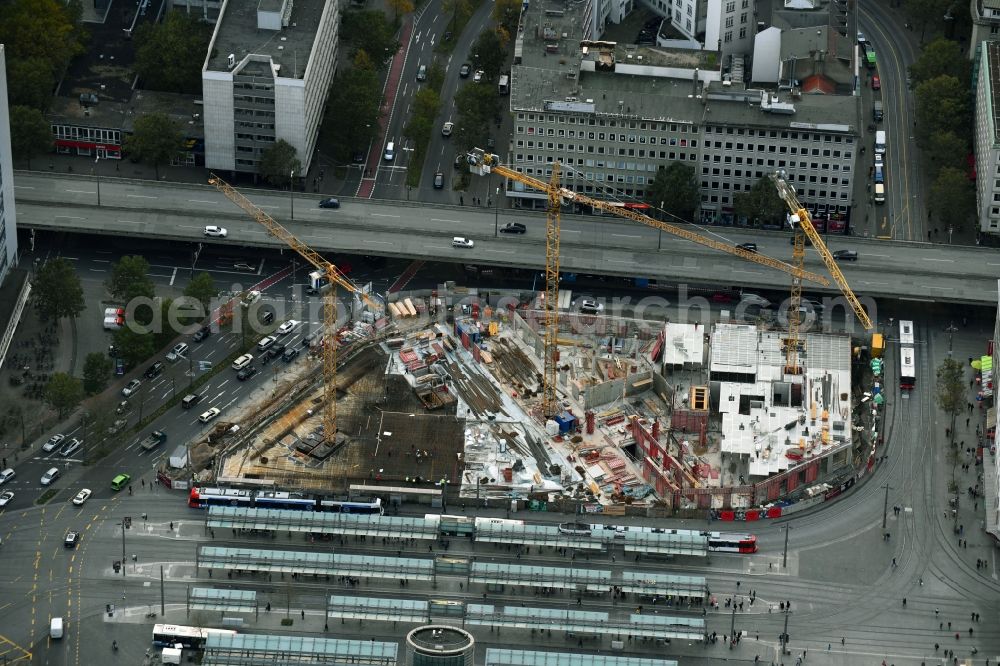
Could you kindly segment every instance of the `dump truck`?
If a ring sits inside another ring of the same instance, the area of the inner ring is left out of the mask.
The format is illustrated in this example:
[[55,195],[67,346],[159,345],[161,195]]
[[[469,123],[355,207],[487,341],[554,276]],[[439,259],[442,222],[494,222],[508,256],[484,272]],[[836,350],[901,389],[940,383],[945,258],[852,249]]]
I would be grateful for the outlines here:
[[141,441],[139,445],[142,450],[149,451],[153,450],[167,439],[166,433],[158,430],[154,430],[143,440]]

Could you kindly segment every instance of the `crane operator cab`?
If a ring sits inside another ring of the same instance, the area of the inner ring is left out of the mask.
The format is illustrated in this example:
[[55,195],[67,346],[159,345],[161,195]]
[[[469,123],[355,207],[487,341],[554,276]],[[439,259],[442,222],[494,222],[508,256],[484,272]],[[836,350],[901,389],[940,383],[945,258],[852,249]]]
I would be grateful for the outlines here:
[[479,148],[475,148],[467,154],[467,160],[470,166],[470,171],[480,176],[488,174],[491,172],[493,166],[499,163],[499,157],[494,154],[488,153]]

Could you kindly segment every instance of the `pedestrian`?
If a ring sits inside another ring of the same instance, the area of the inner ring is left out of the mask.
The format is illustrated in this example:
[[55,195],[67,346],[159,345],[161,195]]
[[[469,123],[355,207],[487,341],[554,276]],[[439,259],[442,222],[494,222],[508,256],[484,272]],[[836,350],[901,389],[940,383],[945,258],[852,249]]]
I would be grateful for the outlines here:
[[301,618],[303,621],[305,617],[305,613],[303,608],[301,611]]
[[170,525],[170,529],[172,532],[174,528],[174,524],[172,520],[169,525]]
[[842,637],[841,642],[843,647],[845,644],[845,637]]
[[128,488],[129,495],[132,495],[133,493],[133,488],[131,484],[130,484]]
[[967,418],[966,423],[966,427],[968,428],[970,424],[970,418]]
[[898,567],[897,566],[896,558],[892,558],[892,567],[894,568]]

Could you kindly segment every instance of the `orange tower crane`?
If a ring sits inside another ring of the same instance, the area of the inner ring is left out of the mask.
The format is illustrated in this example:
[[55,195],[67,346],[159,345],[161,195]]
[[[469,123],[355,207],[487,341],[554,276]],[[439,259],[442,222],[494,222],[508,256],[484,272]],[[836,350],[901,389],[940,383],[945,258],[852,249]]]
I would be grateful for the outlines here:
[[330,262],[313,250],[264,211],[230,185],[212,173],[208,183],[213,185],[229,199],[245,211],[267,230],[269,234],[285,243],[325,276],[331,286],[324,300],[324,313],[322,355],[323,361],[324,399],[323,421],[324,437],[333,442],[337,434],[336,380],[338,357],[338,345],[336,339],[337,304],[335,284],[358,296],[375,311],[382,307]]
[[560,186],[557,178],[561,167],[559,162],[552,163],[552,181],[547,183],[502,165],[498,156],[477,148],[467,154],[470,170],[478,175],[494,173],[547,193],[549,202],[546,229],[546,286],[543,317],[545,342],[542,409],[545,416],[552,416],[556,411],[558,403],[556,393],[558,350],[556,342],[558,330],[559,248],[560,238],[560,207],[563,200],[579,203],[656,228],[689,241],[791,274],[798,280],[808,280],[826,286],[830,282],[822,276],[805,270],[801,265],[794,266],[780,260],[736,247],[707,237],[680,226],[652,218],[639,212],[618,207],[609,202],[598,200]]

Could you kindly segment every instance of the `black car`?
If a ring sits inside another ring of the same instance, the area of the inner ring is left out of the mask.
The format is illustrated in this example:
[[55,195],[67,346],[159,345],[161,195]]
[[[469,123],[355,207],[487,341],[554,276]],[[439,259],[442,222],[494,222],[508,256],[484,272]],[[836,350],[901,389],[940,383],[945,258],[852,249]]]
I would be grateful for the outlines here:
[[254,376],[258,371],[256,366],[250,365],[240,370],[237,374],[237,379],[240,381],[244,381]]
[[436,189],[443,189],[444,185],[444,174],[439,171],[434,174],[433,181],[433,187]]
[[81,538],[81,534],[79,532],[70,530],[66,534],[64,540],[64,544],[65,548],[75,548],[79,542]]
[[291,362],[299,355],[300,351],[298,348],[287,348],[282,355],[282,359],[287,362]]
[[515,234],[522,234],[526,233],[526,226],[521,223],[508,223],[499,229],[500,233]]
[[460,68],[459,73],[460,78],[468,78],[471,72],[471,63],[463,63]]
[[323,208],[336,209],[340,207],[340,204],[338,199],[331,197],[323,199],[319,203],[319,207]]
[[155,362],[144,372],[144,376],[149,379],[155,378],[161,374],[165,367],[162,362]]
[[267,356],[271,359],[275,359],[283,353],[287,348],[287,344],[279,342],[272,345],[267,351]]
[[194,342],[200,342],[206,339],[210,336],[211,330],[209,326],[204,326],[195,333],[192,338]]
[[832,253],[832,255],[836,260],[847,261],[858,261],[858,252],[853,250],[839,250]]
[[746,243],[742,243],[737,245],[736,247],[743,250],[754,253],[758,252],[757,244],[752,242],[748,242]]

